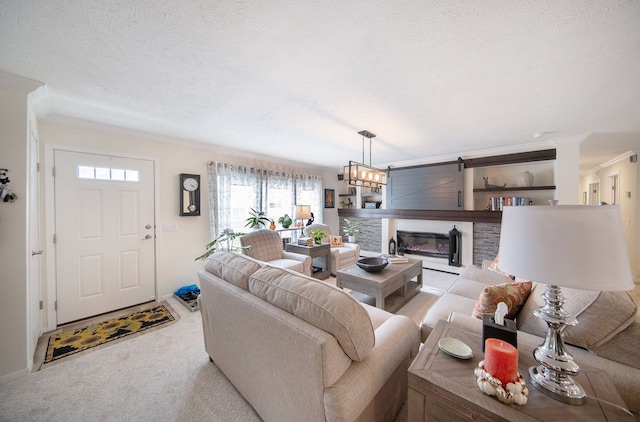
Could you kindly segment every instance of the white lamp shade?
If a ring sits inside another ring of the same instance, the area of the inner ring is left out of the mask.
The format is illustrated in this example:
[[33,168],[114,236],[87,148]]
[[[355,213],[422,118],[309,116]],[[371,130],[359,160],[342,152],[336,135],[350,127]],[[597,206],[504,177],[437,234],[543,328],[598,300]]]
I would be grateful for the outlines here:
[[508,206],[503,209],[498,265],[501,270],[524,279],[558,286],[590,290],[607,291],[617,291],[630,290],[634,288],[622,226],[619,206]]
[[307,219],[311,218],[311,210],[310,205],[296,205],[295,207],[294,214],[294,218],[297,219]]

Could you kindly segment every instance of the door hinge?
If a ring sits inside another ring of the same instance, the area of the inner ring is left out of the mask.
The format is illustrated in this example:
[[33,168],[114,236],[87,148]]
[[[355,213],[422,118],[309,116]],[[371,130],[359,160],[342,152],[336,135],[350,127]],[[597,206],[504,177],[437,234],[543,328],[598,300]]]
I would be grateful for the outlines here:
[[53,167],[52,168],[52,176],[55,177],[56,175],[56,171],[55,169],[57,168]]
[[40,165],[39,161],[36,165],[36,171],[39,172],[40,172]]
[[56,244],[57,240],[57,236],[55,233],[53,236],[53,243]]
[[58,311],[56,310],[58,310],[57,305],[57,301],[54,301],[54,310]]
[[39,302],[39,309],[42,310],[43,310],[43,302],[41,299]]

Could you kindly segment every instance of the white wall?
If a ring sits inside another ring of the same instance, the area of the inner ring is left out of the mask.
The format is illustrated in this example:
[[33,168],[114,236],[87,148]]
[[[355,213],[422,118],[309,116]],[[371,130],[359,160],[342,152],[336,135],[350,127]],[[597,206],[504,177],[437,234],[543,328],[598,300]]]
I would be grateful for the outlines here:
[[619,196],[618,203],[620,207],[625,239],[630,259],[632,273],[636,282],[640,282],[640,248],[637,246],[640,239],[640,227],[639,223],[640,213],[640,201],[638,197],[638,187],[640,187],[640,173],[638,170],[638,162],[634,163],[630,162],[629,158],[625,157],[619,161],[597,171],[582,176],[580,180],[580,189],[581,195],[588,191],[589,183],[599,182],[600,186],[600,200],[608,203],[612,202],[609,195],[610,193],[607,189],[607,180],[609,176],[618,175],[618,184]]
[[27,204],[25,192],[27,192],[27,127],[28,105],[27,93],[7,89],[0,87],[0,167],[9,169],[10,186],[19,199],[12,203],[0,202],[0,284],[2,288],[0,296],[0,318],[3,322],[0,333],[0,380],[4,382],[27,372],[28,361],[27,340],[27,267],[28,263],[27,246]]
[[[207,162],[212,161],[221,161],[321,176],[325,188],[334,188],[338,181],[335,173],[327,169],[313,167],[257,155],[251,156],[238,152],[235,156],[227,150],[223,153],[219,152],[220,148],[198,144],[179,144],[177,140],[156,137],[146,134],[132,134],[123,132],[72,127],[40,122],[40,137],[43,148],[80,149],[92,152],[124,155],[155,160],[157,165],[157,222],[158,272],[157,277],[159,298],[169,296],[179,287],[197,282],[197,272],[203,267],[201,262],[195,262],[194,258],[204,251],[204,245],[210,241],[210,216],[208,204]],[[178,210],[178,173],[200,174],[203,187],[201,194],[201,217],[180,217]],[[324,218],[326,223],[337,229],[337,209],[325,209]],[[175,224],[178,229],[174,231],[163,231],[164,224]]]

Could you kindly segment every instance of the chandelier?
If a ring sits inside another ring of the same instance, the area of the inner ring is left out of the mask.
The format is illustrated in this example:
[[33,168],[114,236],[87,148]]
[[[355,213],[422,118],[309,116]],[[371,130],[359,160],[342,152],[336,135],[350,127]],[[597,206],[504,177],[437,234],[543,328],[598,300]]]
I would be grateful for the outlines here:
[[[381,186],[387,184],[387,172],[371,166],[371,139],[377,135],[367,130],[363,130],[358,132],[362,137],[362,163],[350,160],[348,165],[344,167],[344,173],[349,185],[367,187],[376,190],[380,189]],[[364,146],[365,138],[369,138],[369,150],[370,154],[369,159],[369,165],[364,164],[364,158],[365,150]]]

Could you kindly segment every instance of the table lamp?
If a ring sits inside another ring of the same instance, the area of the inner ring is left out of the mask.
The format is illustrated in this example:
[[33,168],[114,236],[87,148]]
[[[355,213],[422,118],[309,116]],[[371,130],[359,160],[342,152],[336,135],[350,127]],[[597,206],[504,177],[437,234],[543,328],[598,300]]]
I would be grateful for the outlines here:
[[298,220],[302,220],[302,224],[299,225],[299,227],[303,228],[304,224],[304,219],[308,219],[311,218],[311,210],[310,205],[296,205],[294,211],[294,219]]
[[561,291],[561,287],[600,291],[617,291],[630,290],[634,288],[623,232],[619,206],[581,206],[508,206],[503,209],[498,268],[523,279],[548,284],[543,295],[546,304],[534,310],[534,315],[545,321],[548,329],[544,343],[534,350],[534,358],[540,364],[529,369],[532,384],[541,391],[558,400],[572,404],[584,404],[585,390],[572,378],[579,373],[579,366],[565,349],[562,335],[565,328],[579,322],[562,308],[565,301]]

